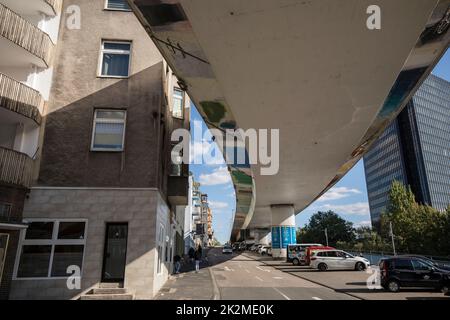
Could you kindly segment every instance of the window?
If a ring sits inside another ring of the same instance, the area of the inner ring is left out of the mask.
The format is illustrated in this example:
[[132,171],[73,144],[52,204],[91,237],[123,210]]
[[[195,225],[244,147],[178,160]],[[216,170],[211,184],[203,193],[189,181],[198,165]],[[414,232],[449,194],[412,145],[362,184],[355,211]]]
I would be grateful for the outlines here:
[[30,240],[28,239],[37,240],[48,239],[52,239],[53,233],[53,228],[54,222],[33,222],[31,223],[30,223],[29,227],[26,233],[25,239]]
[[124,147],[125,128],[126,118],[126,111],[120,110],[96,110],[94,115],[93,134],[92,136],[91,151],[123,151]]
[[327,251],[326,254],[327,257],[338,257],[338,253],[335,251]]
[[0,221],[9,221],[11,217],[11,204],[4,203],[0,203]]
[[21,240],[19,247],[20,256],[16,272],[16,278],[47,278],[68,277],[67,268],[72,265],[78,266],[81,270],[83,262],[84,251],[85,245],[86,221],[65,221],[48,220],[44,221],[32,221]]
[[[178,151],[174,149],[177,144],[172,144],[171,158],[170,167],[170,176],[182,176],[182,168],[183,154],[182,150]],[[172,161],[175,160],[176,162]]]
[[395,269],[402,270],[413,270],[413,267],[411,263],[411,260],[407,259],[397,259],[399,260],[395,260]]
[[106,9],[110,10],[125,11],[131,11],[131,9],[128,4],[126,0],[106,0]]
[[418,271],[430,271],[432,268],[433,267],[428,264],[419,260],[412,260],[412,264],[413,264],[415,270]]
[[181,89],[177,88],[174,88],[173,97],[173,108],[172,113],[173,117],[183,119],[184,115],[184,93]]
[[127,78],[129,75],[130,64],[131,46],[131,42],[105,41],[102,42],[101,57],[101,76],[106,77]]

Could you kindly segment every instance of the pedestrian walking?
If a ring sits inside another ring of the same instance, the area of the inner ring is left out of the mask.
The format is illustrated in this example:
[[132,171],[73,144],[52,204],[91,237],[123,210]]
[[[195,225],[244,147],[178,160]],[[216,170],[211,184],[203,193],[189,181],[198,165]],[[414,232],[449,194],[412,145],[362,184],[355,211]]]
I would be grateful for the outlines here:
[[195,252],[195,269],[196,273],[198,273],[200,268],[200,261],[202,257],[202,248],[200,244],[199,244],[196,249]]
[[192,263],[194,262],[195,249],[192,247],[191,246],[188,252],[189,260],[190,263]]
[[179,274],[180,273],[181,263],[181,256],[177,254],[177,255],[174,256],[175,270],[175,274]]

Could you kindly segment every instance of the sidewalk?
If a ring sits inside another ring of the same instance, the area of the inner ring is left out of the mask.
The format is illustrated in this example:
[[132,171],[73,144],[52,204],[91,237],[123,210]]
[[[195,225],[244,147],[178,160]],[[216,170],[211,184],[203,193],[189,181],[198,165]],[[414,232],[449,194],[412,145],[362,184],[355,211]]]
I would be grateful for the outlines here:
[[186,265],[182,266],[181,273],[171,275],[169,279],[154,298],[156,300],[212,300],[215,296],[215,285],[212,278],[207,260],[206,259],[201,262],[199,274],[194,272],[194,265]]

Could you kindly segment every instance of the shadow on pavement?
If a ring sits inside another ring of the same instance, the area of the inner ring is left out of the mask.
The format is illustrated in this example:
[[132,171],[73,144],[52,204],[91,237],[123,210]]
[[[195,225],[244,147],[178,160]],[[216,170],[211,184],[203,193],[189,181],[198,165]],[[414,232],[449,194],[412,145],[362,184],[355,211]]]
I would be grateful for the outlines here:
[[[217,248],[206,248],[203,253],[203,257],[200,263],[200,269],[207,268],[227,261],[233,259],[233,261],[248,261],[243,259],[234,259],[242,253],[222,254],[221,250]],[[187,257],[183,257],[181,267],[180,274],[195,271],[195,260],[191,260]],[[213,251],[214,256],[210,256],[211,251]]]

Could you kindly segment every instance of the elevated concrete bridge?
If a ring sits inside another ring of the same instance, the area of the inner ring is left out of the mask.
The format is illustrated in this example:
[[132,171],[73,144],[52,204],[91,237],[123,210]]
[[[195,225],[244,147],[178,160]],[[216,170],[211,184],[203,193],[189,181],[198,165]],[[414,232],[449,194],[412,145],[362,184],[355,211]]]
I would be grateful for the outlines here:
[[[129,0],[133,10],[176,74],[207,123],[214,128],[226,129],[231,128],[280,129],[280,161],[278,174],[265,176],[260,174],[260,165],[229,165],[237,196],[237,207],[231,239],[237,240],[242,229],[263,230],[261,237],[273,227],[272,242],[290,242],[295,215],[328,190],[358,161],[384,129],[399,112],[430,72],[449,44],[449,0],[225,0]],[[367,9],[373,5],[379,6],[381,14],[381,29],[368,28],[366,22],[371,15]],[[281,248],[273,253],[282,256],[286,251]]]

